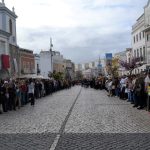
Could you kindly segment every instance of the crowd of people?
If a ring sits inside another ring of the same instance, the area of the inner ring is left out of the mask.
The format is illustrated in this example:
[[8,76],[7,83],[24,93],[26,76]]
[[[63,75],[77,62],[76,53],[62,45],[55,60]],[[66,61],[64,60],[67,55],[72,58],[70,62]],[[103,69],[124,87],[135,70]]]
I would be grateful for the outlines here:
[[113,97],[114,96],[119,98],[122,100],[126,100],[132,104],[134,105],[132,106],[138,109],[145,109],[145,108],[149,110],[150,104],[149,105],[150,87],[150,73],[141,72],[143,73],[136,75],[125,75],[121,77],[104,77],[102,76],[98,78],[89,80],[85,79],[82,81],[82,85],[86,87],[90,86],[91,88],[100,89],[106,89],[109,97]]
[[[20,80],[22,79],[19,79],[15,80],[1,80],[0,83],[0,115],[4,112],[8,112],[8,111],[20,109],[20,108],[25,106],[26,104],[30,102],[33,107],[35,103],[35,99],[38,99],[46,96],[63,89],[69,88],[79,82],[74,82],[67,80],[48,80],[40,79],[42,80],[36,79],[28,79]],[[81,85],[85,87],[89,87],[102,90],[104,89],[108,92],[108,96],[111,97],[115,96],[116,97],[120,98],[122,100],[126,100],[132,104],[133,104],[133,107],[137,107],[137,109],[143,109],[145,108],[150,109],[149,103],[150,89],[150,73],[142,73],[138,75],[133,75],[127,76],[125,75],[121,77],[107,77],[101,76],[97,78],[89,79],[85,79],[81,81],[80,80]]]
[[33,107],[35,103],[35,99],[38,99],[51,94],[60,90],[68,88],[71,88],[72,83],[68,80],[48,80],[30,79],[26,79],[22,80],[19,79],[15,80],[1,80],[0,83],[0,114],[3,114],[1,113],[11,111],[13,110],[15,111],[20,108],[25,106],[26,104],[30,102]]

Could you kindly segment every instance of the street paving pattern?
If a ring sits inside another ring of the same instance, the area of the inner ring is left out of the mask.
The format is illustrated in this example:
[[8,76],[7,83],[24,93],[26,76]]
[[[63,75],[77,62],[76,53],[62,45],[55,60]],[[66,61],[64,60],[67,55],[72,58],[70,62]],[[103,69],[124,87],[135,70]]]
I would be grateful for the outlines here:
[[28,105],[16,111],[13,111],[0,115],[0,150],[150,150],[150,115],[147,111],[143,110],[138,110],[135,108],[133,108],[131,104],[118,98],[112,97],[107,97],[106,91],[95,90],[90,88],[82,88],[79,86],[75,86],[70,89],[61,91],[47,97],[40,99],[36,100],[36,103],[34,107]]

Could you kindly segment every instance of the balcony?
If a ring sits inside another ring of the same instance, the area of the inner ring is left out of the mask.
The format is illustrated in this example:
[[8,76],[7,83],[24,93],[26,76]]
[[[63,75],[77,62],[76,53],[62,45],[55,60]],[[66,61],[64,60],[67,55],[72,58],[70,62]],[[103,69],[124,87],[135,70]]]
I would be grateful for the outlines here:
[[35,73],[35,69],[27,68],[25,68],[21,70],[21,74],[34,74]]
[[147,47],[148,48],[150,48],[150,41],[146,41]]

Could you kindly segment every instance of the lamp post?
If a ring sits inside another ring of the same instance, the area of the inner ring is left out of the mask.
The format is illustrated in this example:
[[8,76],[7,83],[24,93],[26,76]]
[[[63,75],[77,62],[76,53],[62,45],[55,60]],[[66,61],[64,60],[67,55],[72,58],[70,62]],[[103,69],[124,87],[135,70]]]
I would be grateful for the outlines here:
[[52,42],[52,38],[50,38],[50,49],[51,61],[51,71],[53,74],[53,68],[52,55],[53,57],[52,50],[53,46]]

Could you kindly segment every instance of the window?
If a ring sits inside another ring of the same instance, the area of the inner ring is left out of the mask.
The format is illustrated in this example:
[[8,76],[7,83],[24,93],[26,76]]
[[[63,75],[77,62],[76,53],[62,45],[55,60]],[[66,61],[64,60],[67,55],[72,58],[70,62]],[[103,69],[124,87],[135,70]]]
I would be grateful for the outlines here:
[[139,35],[140,41],[141,39],[141,33],[140,31]]
[[16,39],[13,35],[13,41],[15,44]]
[[135,35],[133,41],[134,39],[134,44],[135,42]]
[[138,43],[138,33],[136,36],[136,40]]
[[134,56],[136,59],[136,50],[134,50]]
[[26,63],[27,62],[23,61],[23,69],[27,68],[26,67]]
[[135,68],[135,75],[137,73]]
[[129,57],[128,61],[130,64],[131,59]]
[[143,54],[144,60],[146,55],[145,47],[143,47]]
[[140,57],[142,57],[142,48],[140,48]]
[[1,41],[0,39],[0,54],[6,53],[5,52],[5,41]]
[[30,67],[30,63],[28,62],[26,62],[26,68],[29,69]]
[[10,18],[9,23],[9,30],[12,35],[12,20]]
[[147,41],[150,41],[150,34],[147,34]]
[[145,33],[143,31],[143,39],[145,37]]
[[139,49],[137,49],[137,58],[139,58]]

